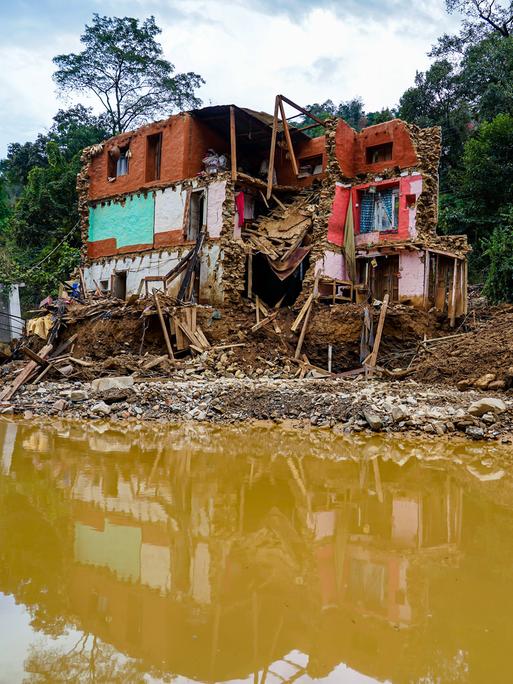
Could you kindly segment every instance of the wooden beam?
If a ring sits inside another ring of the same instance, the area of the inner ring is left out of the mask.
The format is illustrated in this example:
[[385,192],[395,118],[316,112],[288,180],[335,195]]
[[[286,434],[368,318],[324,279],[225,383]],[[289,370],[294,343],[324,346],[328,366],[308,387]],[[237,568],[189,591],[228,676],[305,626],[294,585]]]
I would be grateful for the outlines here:
[[[19,374],[13,382],[13,383],[6,388],[4,390],[0,396],[0,401],[9,401],[15,393],[31,376],[36,368],[38,368],[38,363],[31,360]],[[53,345],[47,344],[40,350],[39,355],[40,359],[45,359],[51,352],[53,348]]]
[[313,300],[313,291],[308,297],[291,327],[291,332],[296,332],[307,311]]
[[306,312],[304,320],[302,329],[300,335],[296,349],[294,358],[299,360],[301,351],[309,321],[309,320],[313,306],[313,298],[310,303]]
[[279,100],[279,96],[276,96],[273,122],[270,155],[268,169],[267,189],[266,198],[270,199],[272,192],[273,183],[274,165],[277,137],[278,120]]
[[378,354],[379,350],[384,326],[386,315],[389,302],[389,294],[387,293],[384,297],[380,313],[379,321],[375,339],[373,349],[368,362],[367,365],[371,370],[376,366]]
[[23,354],[42,367],[46,367],[49,362],[27,347],[23,347],[21,350]]
[[283,128],[287,145],[294,174],[296,177],[299,175],[299,171],[296,159],[292,142],[289,128],[285,114],[283,103],[281,99],[279,101],[279,105],[282,121]]
[[250,300],[253,294],[253,252],[250,246],[248,254],[248,258],[247,281],[248,279],[247,288],[247,295]]
[[314,121],[319,125],[326,126],[325,122],[309,112],[286,97],[282,95],[278,96],[282,101],[284,101],[288,104]]
[[154,290],[153,296],[160,322],[168,354],[170,359],[174,360],[174,356],[169,336],[160,304],[158,297],[158,293]]
[[451,295],[451,299],[449,307],[450,321],[450,326],[453,327],[455,326],[456,312],[456,291],[457,281],[458,263],[458,259],[456,258],[454,259],[453,272],[452,286]]
[[235,112],[234,106],[232,104],[230,107],[230,133],[231,155],[231,169],[232,181],[237,181],[237,162],[236,139]]

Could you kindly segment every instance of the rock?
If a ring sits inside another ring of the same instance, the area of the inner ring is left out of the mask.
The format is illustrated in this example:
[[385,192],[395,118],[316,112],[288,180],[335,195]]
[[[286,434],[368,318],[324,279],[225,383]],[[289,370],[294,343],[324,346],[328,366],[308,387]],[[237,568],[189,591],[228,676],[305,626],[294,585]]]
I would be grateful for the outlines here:
[[491,390],[498,391],[506,389],[506,382],[503,380],[495,380],[489,384],[487,389]]
[[73,401],[77,402],[86,400],[88,397],[88,393],[83,390],[71,390],[69,394],[69,397],[71,401]]
[[382,420],[378,415],[369,410],[364,410],[363,415],[366,421],[370,428],[374,431],[378,431],[382,428],[383,424]]
[[472,384],[473,384],[471,380],[467,379],[462,379],[464,380],[460,380],[457,384],[457,389],[460,391],[467,391],[471,388]]
[[65,409],[67,405],[67,402],[63,399],[59,399],[53,404],[53,408],[58,411],[61,411]]
[[490,383],[496,380],[496,374],[489,373],[482,376],[475,381],[474,384],[475,387],[482,390],[487,389]]
[[96,403],[91,409],[91,413],[95,414],[96,415],[109,415],[111,411],[111,407],[101,400],[100,402]]
[[93,391],[98,392],[105,392],[114,389],[121,389],[132,388],[134,385],[134,380],[132,376],[120,376],[116,377],[112,377],[98,378],[93,380],[91,384]]
[[475,440],[482,439],[484,436],[484,431],[482,428],[474,426],[468,426],[465,431],[465,434],[473,439],[477,439]]
[[397,405],[392,408],[391,412],[392,420],[395,422],[399,422],[406,419],[408,417],[408,413],[406,411],[404,406],[402,405]]
[[491,397],[487,397],[472,403],[469,408],[468,413],[474,416],[481,416],[489,412],[496,413],[504,413],[507,409],[506,404],[500,399]]

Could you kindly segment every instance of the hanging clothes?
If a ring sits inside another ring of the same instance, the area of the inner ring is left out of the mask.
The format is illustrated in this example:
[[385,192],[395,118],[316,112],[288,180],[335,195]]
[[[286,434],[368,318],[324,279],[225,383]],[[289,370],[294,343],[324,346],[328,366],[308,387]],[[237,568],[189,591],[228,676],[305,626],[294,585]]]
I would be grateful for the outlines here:
[[243,226],[244,222],[244,215],[245,201],[244,194],[241,190],[236,196],[235,199],[236,208],[238,216],[238,225],[239,227]]

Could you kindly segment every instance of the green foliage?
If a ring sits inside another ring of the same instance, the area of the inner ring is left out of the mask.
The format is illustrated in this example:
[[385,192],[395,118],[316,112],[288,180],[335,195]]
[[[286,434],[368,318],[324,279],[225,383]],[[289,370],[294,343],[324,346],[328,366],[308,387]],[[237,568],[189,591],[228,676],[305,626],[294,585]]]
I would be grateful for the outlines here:
[[[91,110],[79,105],[68,110],[60,110],[54,118],[54,122],[47,135],[38,137],[35,143],[9,147],[9,155],[1,166],[0,190],[4,189],[4,195],[0,192],[0,256],[0,282],[5,284],[23,280],[27,285],[22,291],[23,302],[30,308],[45,294],[56,294],[60,282],[65,279],[78,263],[81,239],[78,221],[76,177],[80,167],[80,157],[83,147],[99,142],[109,135],[103,119],[92,115]],[[7,196],[5,188],[9,188],[13,200],[12,208],[7,198],[7,214],[2,221],[2,197]],[[66,235],[68,236],[55,252],[45,259]],[[31,268],[42,259],[46,260],[37,268]]]
[[152,16],[142,22],[135,18],[127,17],[122,18],[101,16],[94,14],[92,24],[86,26],[81,39],[84,48],[81,52],[55,56],[54,61],[57,68],[53,78],[62,92],[94,95],[100,103],[108,119],[111,133],[116,134],[172,111],[176,108],[196,107],[202,104],[193,92],[205,81],[198,75],[192,72],[176,74],[174,66],[162,57],[162,47],[156,39],[161,32]]
[[494,303],[509,302],[513,301],[513,204],[501,213],[501,221],[494,229],[490,237],[485,243],[485,254],[489,262],[489,266],[484,291],[486,296]]
[[[359,96],[350,100],[342,102],[336,106],[330,98],[322,103],[315,103],[304,107],[310,112],[319,118],[323,120],[334,117],[342,118],[353,128],[358,131],[367,126],[372,125],[390,120],[395,117],[395,111],[388,108],[383,108],[380,112],[365,113],[363,101]],[[322,126],[318,126],[306,131],[307,135],[314,137],[320,136],[324,134],[324,130]],[[308,117],[303,117],[298,125],[303,126],[313,123]]]

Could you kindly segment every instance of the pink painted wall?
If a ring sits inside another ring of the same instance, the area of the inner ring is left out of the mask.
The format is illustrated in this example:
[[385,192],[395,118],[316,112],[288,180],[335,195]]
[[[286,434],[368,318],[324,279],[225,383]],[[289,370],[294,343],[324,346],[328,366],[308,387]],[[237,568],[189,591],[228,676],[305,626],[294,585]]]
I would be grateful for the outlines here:
[[315,272],[321,271],[324,275],[338,279],[346,279],[347,275],[344,257],[342,254],[329,251],[326,251],[321,259],[316,262]]
[[347,212],[351,188],[344,187],[337,183],[336,185],[331,214],[328,220],[328,230],[327,237],[328,241],[342,247],[344,240],[344,228]]
[[399,298],[416,297],[421,297],[424,293],[424,262],[422,259],[424,252],[416,251],[402,251],[399,258],[399,270],[400,274],[399,283]]

